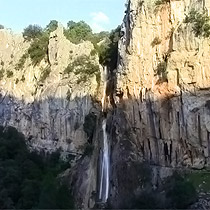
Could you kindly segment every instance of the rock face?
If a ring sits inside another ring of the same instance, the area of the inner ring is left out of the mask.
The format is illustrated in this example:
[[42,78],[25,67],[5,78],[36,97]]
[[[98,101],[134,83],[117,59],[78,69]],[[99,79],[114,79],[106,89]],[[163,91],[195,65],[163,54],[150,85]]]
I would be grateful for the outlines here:
[[[119,45],[119,62],[115,80],[116,88],[116,93],[115,98],[117,109],[112,120],[112,146],[113,150],[112,155],[112,175],[113,180],[112,184],[110,201],[115,208],[125,207],[125,200],[129,200],[131,193],[138,192],[140,184],[138,180],[138,173],[133,166],[136,161],[141,160],[145,160],[157,168],[157,179],[170,175],[174,169],[183,167],[197,169],[201,169],[209,167],[210,147],[210,129],[209,124],[210,120],[209,97],[210,83],[209,52],[210,54],[209,40],[202,37],[196,37],[191,24],[184,21],[187,14],[193,9],[202,12],[210,10],[210,0],[182,0],[180,1],[172,0],[157,7],[154,0],[143,1],[139,0],[128,0],[126,14],[122,26],[122,35]],[[129,186],[125,187],[128,182]]]
[[[210,1],[171,1],[158,6],[152,1],[147,1],[133,0],[128,2],[128,9],[124,20],[125,32],[127,32],[121,40],[119,48],[121,57],[116,78],[117,87],[117,91],[123,93],[118,105],[123,107],[125,111],[127,120],[135,136],[135,142],[142,151],[142,156],[155,164],[165,166],[178,167],[187,166],[195,168],[202,168],[209,165],[210,146],[209,107],[210,72],[209,65],[210,61],[208,55],[210,51],[209,44],[209,40],[201,37],[196,37],[192,29],[192,24],[188,24],[184,23],[185,16],[192,8],[201,11],[210,9]],[[160,71],[165,71],[165,79],[161,74]]]
[[[57,30],[51,33],[49,40],[48,51],[48,57],[42,60],[39,65],[33,66],[29,56],[26,60],[22,69],[17,69],[17,65],[21,58],[30,46],[29,42],[24,41],[23,37],[19,35],[15,35],[5,30],[0,30],[0,59],[1,63],[0,69],[3,75],[0,81],[0,123],[6,126],[8,125],[16,127],[25,134],[32,148],[39,150],[53,151],[59,148],[71,152],[80,152],[82,147],[87,141],[87,136],[83,129],[83,125],[85,117],[89,112],[96,110],[92,99],[97,96],[100,96],[100,91],[95,76],[90,77],[87,82],[83,83],[77,84],[77,76],[71,72],[69,75],[64,74],[65,68],[73,61],[80,56],[90,56],[90,52],[94,49],[93,45],[89,42],[84,42],[78,45],[74,45],[67,40],[63,34],[63,29],[60,25]],[[45,80],[41,80],[44,69],[50,69],[49,75]],[[99,65],[97,55],[91,58],[95,63]],[[11,76],[7,76],[8,71],[14,72]]]

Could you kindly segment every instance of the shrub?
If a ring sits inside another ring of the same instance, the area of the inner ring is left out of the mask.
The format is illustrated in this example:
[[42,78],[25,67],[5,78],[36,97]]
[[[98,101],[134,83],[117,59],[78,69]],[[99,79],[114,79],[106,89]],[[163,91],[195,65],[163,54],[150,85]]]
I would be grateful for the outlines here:
[[64,34],[68,40],[69,39],[72,43],[77,44],[79,44],[82,40],[87,41],[85,40],[89,40],[92,35],[92,30],[90,26],[86,23],[83,21],[81,21],[77,22],[77,23],[73,21],[69,21],[67,24],[67,30],[64,31]]
[[159,37],[155,37],[151,44],[152,47],[156,47],[154,46],[161,44],[161,39]]
[[90,142],[92,142],[93,135],[96,127],[96,122],[97,118],[95,114],[93,113],[89,113],[89,114],[85,116],[85,122],[84,120],[83,128],[86,134],[87,134],[88,140]]
[[96,49],[92,49],[94,50],[91,50],[90,54],[91,56],[95,56],[97,54],[97,50]]
[[0,29],[4,29],[4,26],[0,24]]
[[158,0],[155,2],[155,6],[157,6],[157,7],[165,4],[170,3],[170,0]]
[[47,33],[45,33],[37,39],[34,40],[28,50],[28,53],[32,61],[33,65],[36,65],[40,63],[46,56],[48,52],[48,48],[49,36]]
[[155,71],[155,75],[158,75],[160,79],[161,82],[163,82],[167,81],[167,63],[164,61],[160,62],[159,62]]
[[116,29],[111,32],[108,38],[100,46],[96,46],[96,48],[98,52],[99,56],[99,60],[100,64],[105,65],[111,67],[109,68],[113,70],[117,67],[118,53],[118,42],[120,38],[120,27],[119,25]]
[[9,70],[5,73],[7,74],[7,78],[11,78],[13,76],[13,72]]
[[25,76],[23,74],[20,81],[23,82],[25,81]]
[[20,59],[18,63],[16,64],[15,69],[18,70],[23,69],[25,62],[28,57],[28,54],[26,53],[24,53],[22,57]]
[[17,78],[15,82],[15,84],[18,84],[19,83],[19,79]]
[[4,61],[1,61],[1,66],[4,66]]
[[90,156],[88,157],[92,156],[94,150],[94,146],[92,144],[88,143],[85,145],[85,149],[83,155],[86,156]]
[[58,26],[58,21],[56,20],[51,20],[49,24],[46,26],[45,31],[49,33],[50,33],[56,30]]
[[97,81],[98,82],[100,82],[100,72],[99,65],[95,64],[94,61],[92,61],[90,57],[83,55],[78,57],[71,63],[70,63],[64,71],[64,72],[69,74],[70,73],[74,73],[74,74],[79,76],[78,80],[77,81],[78,84],[82,82],[84,82],[85,83],[91,76],[96,75]]
[[0,80],[3,79],[4,75],[4,71],[3,67],[0,71]]
[[202,36],[206,38],[210,36],[210,18],[206,12],[200,13],[194,9],[192,9],[186,17],[184,21],[186,23],[192,23],[193,25],[193,30],[195,34],[195,36]]
[[43,83],[49,75],[51,71],[50,67],[46,67],[43,71],[39,80],[42,84]]
[[170,204],[171,204],[173,208],[179,208],[186,209],[191,204],[196,201],[197,197],[197,195],[196,190],[191,182],[187,180],[182,176],[175,172],[171,178],[170,176],[167,180],[165,185],[166,193],[167,198],[170,200]]
[[43,30],[40,26],[36,25],[30,25],[24,29],[23,34],[24,38],[29,41],[34,40],[32,39],[38,38],[42,35],[43,31]]

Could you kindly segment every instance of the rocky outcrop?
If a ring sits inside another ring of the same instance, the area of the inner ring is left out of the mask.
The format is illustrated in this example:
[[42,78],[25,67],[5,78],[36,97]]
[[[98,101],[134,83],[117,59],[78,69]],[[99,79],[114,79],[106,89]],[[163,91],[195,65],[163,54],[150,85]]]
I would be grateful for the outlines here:
[[[13,34],[5,30],[0,30],[0,69],[2,73],[2,77],[0,81],[0,123],[6,126],[8,125],[16,127],[25,134],[29,143],[34,149],[52,151],[60,148],[67,152],[80,153],[82,147],[87,143],[87,136],[83,129],[83,125],[85,117],[91,111],[97,115],[97,97],[100,97],[100,89],[95,76],[91,76],[86,82],[77,83],[78,76],[73,73],[65,74],[64,71],[68,65],[80,56],[90,56],[90,52],[94,49],[93,45],[89,42],[85,42],[75,45],[68,41],[64,35],[62,26],[59,26],[58,29],[50,34],[47,57],[41,61],[39,65],[34,66],[29,56],[26,58],[22,69],[16,69],[23,55],[27,53],[30,43],[25,41],[22,36]],[[98,56],[92,56],[91,59],[99,66]],[[47,69],[49,73],[43,81],[42,77],[43,73]],[[7,74],[8,71],[13,73]]]

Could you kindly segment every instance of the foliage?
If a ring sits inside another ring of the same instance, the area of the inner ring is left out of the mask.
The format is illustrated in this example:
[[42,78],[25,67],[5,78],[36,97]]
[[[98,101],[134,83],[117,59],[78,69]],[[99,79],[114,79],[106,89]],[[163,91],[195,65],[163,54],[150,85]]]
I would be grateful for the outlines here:
[[109,67],[113,70],[117,67],[118,53],[118,42],[120,38],[120,27],[117,27],[116,29],[112,31],[107,39],[96,48],[98,52],[99,56],[99,60],[100,64],[105,65]]
[[170,0],[158,0],[155,2],[155,6],[160,6],[164,4],[170,3]]
[[87,143],[85,146],[84,154],[82,155],[86,156],[90,156],[88,157],[92,156],[94,150],[94,146],[90,143]]
[[45,31],[48,33],[50,33],[56,30],[58,26],[58,21],[56,20],[51,20],[49,24],[46,26]]
[[42,156],[34,152],[29,152],[25,142],[24,136],[11,126],[6,129],[0,126],[0,198],[0,205],[2,209],[68,209],[73,208],[73,202],[71,194],[66,184],[57,179],[58,174],[67,169],[70,165],[60,160],[59,152]]
[[186,177],[193,185],[198,191],[209,193],[210,191],[210,175],[208,171],[196,171],[188,174],[186,174]]
[[158,201],[158,197],[155,193],[151,192],[144,191],[136,198],[138,199],[134,199],[132,203],[132,209],[157,209],[157,208],[160,203],[159,199]]
[[36,65],[40,63],[46,56],[48,52],[48,48],[49,36],[47,33],[43,33],[40,37],[34,40],[28,50],[28,53],[32,61],[33,65]]
[[201,36],[206,37],[204,38],[210,37],[210,18],[206,12],[200,13],[194,9],[192,9],[186,17],[184,21],[186,23],[192,23],[193,25],[193,30],[195,34],[195,36]]
[[167,72],[168,74],[167,69],[167,63],[164,61],[160,61],[162,62],[159,62],[155,71],[155,75],[158,75],[160,79],[161,82],[163,82],[167,81]]
[[26,53],[25,52],[18,62],[15,67],[16,71],[17,70],[23,69],[25,62],[28,57],[28,54]]
[[21,80],[21,82],[24,82],[25,81],[25,77],[26,76],[22,75]]
[[94,63],[94,61],[89,57],[84,55],[76,58],[73,62],[68,65],[64,72],[68,74],[70,73],[74,73],[74,74],[79,76],[78,80],[77,81],[78,84],[82,82],[86,82],[90,76],[96,75],[97,82],[99,83],[100,81],[100,70],[98,65]]
[[30,41],[36,38],[38,38],[42,35],[43,31],[43,30],[40,26],[36,25],[30,25],[24,29],[23,34],[24,38],[28,41]]
[[96,122],[97,118],[95,114],[90,112],[89,114],[85,116],[85,120],[83,126],[83,128],[88,137],[88,138],[91,143],[93,136],[96,126]]
[[11,78],[13,76],[13,72],[9,70],[7,70],[6,74],[8,78]]
[[44,82],[49,75],[51,71],[50,67],[49,66],[45,68],[42,73],[40,77],[40,80],[39,80],[42,84]]
[[167,198],[169,199],[171,204],[173,208],[180,208],[184,209],[188,207],[191,204],[196,201],[197,195],[196,190],[191,182],[182,176],[177,173],[174,173],[172,177],[169,177],[166,181],[165,185],[166,193]]
[[4,26],[0,24],[0,29],[4,29]]
[[1,68],[0,73],[0,81],[4,76],[4,70],[5,69]]
[[67,24],[67,28],[64,32],[65,35],[67,39],[69,39],[72,43],[79,44],[82,40],[87,41],[85,40],[89,40],[92,35],[92,30],[90,26],[86,23],[84,21],[80,21],[76,23],[77,22],[71,21],[70,20]]
[[159,37],[155,37],[151,44],[152,47],[156,47],[154,46],[161,44],[161,39]]

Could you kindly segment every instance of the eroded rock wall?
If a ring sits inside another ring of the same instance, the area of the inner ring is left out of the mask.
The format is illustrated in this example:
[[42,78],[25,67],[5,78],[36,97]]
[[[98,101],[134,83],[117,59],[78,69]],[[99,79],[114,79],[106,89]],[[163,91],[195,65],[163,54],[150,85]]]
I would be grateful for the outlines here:
[[[85,117],[89,112],[93,112],[97,115],[100,110],[98,103],[95,103],[97,97],[100,97],[100,87],[96,80],[96,76],[92,76],[85,82],[77,83],[78,76],[73,73],[67,74],[63,73],[68,64],[80,56],[89,56],[94,47],[91,42],[86,42],[76,45],[67,40],[64,35],[62,26],[59,26],[58,29],[50,34],[48,49],[48,55],[43,59],[39,65],[33,65],[29,55],[26,59],[22,68],[17,68],[18,64],[23,56],[27,51],[30,45],[21,35],[15,35],[6,30],[0,30],[0,69],[3,73],[0,83],[0,123],[6,126],[14,126],[24,133],[29,143],[34,149],[52,151],[61,148],[65,151],[74,152],[81,152],[81,147],[87,143],[87,136],[83,129],[83,125]],[[49,75],[43,80],[41,80],[43,73],[46,69],[50,70]],[[99,66],[99,63],[97,55],[90,58]],[[13,72],[13,75],[7,76],[8,71]]]

